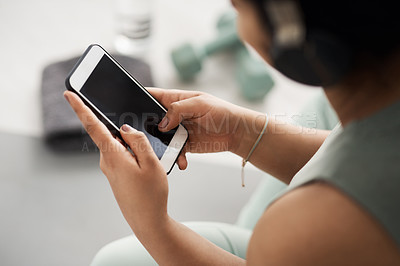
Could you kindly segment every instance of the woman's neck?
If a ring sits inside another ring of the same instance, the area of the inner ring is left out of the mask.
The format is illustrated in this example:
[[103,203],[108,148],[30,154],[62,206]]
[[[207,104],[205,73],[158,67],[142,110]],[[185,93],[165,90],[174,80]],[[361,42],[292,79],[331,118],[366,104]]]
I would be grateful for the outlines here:
[[[400,60],[393,60],[385,65],[385,70],[378,68],[360,71],[354,74],[343,82],[337,85],[325,89],[325,92],[330,102],[337,113],[342,125],[345,126],[353,121],[363,119],[400,100],[400,75],[399,71],[400,67]],[[395,56],[400,59],[400,55]]]

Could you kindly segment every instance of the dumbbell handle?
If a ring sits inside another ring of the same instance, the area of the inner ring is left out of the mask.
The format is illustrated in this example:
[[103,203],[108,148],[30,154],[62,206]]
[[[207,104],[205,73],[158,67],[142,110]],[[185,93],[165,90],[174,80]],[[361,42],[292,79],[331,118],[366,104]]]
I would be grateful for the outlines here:
[[233,30],[228,30],[221,34],[218,39],[215,40],[205,45],[204,50],[204,55],[207,56],[222,50],[228,49],[233,47],[242,45],[237,33],[236,29],[231,29]]

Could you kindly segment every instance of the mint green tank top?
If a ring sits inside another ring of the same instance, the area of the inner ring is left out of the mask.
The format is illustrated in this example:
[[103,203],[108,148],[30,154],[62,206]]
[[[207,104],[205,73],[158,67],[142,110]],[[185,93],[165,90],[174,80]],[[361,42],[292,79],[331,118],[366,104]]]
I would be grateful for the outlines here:
[[312,158],[295,176],[285,192],[315,180],[322,180],[336,187],[351,197],[378,220],[400,247],[400,101],[365,119],[354,122],[343,128],[339,125],[335,128]]

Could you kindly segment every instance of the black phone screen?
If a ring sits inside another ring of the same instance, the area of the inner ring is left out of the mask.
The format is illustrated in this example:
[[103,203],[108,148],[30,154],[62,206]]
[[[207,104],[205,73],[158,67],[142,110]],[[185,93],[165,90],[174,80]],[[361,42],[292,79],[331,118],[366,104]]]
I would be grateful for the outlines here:
[[158,158],[161,158],[177,129],[175,129],[165,133],[158,130],[158,124],[164,116],[165,113],[156,102],[147,95],[147,93],[116,65],[107,55],[103,56],[81,89],[81,93],[90,101],[119,128],[124,124],[128,124],[134,128],[145,133],[151,144]]

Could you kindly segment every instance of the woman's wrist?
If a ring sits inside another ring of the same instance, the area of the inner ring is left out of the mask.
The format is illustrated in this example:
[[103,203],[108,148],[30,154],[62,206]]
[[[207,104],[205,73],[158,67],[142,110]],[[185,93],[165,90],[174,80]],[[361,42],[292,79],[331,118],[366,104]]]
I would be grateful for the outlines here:
[[165,230],[171,222],[171,219],[168,213],[163,213],[161,214],[156,216],[152,218],[151,219],[147,218],[140,217],[134,221],[132,220],[128,221],[128,223],[134,233],[140,240],[148,238],[153,236],[159,234]]
[[240,113],[240,117],[237,118],[239,122],[236,130],[233,135],[232,142],[233,142],[231,146],[233,148],[230,151],[242,157],[242,158],[246,157],[254,143],[257,138],[262,130],[265,123],[265,118],[266,120],[265,114],[246,109],[242,108],[245,109]]

